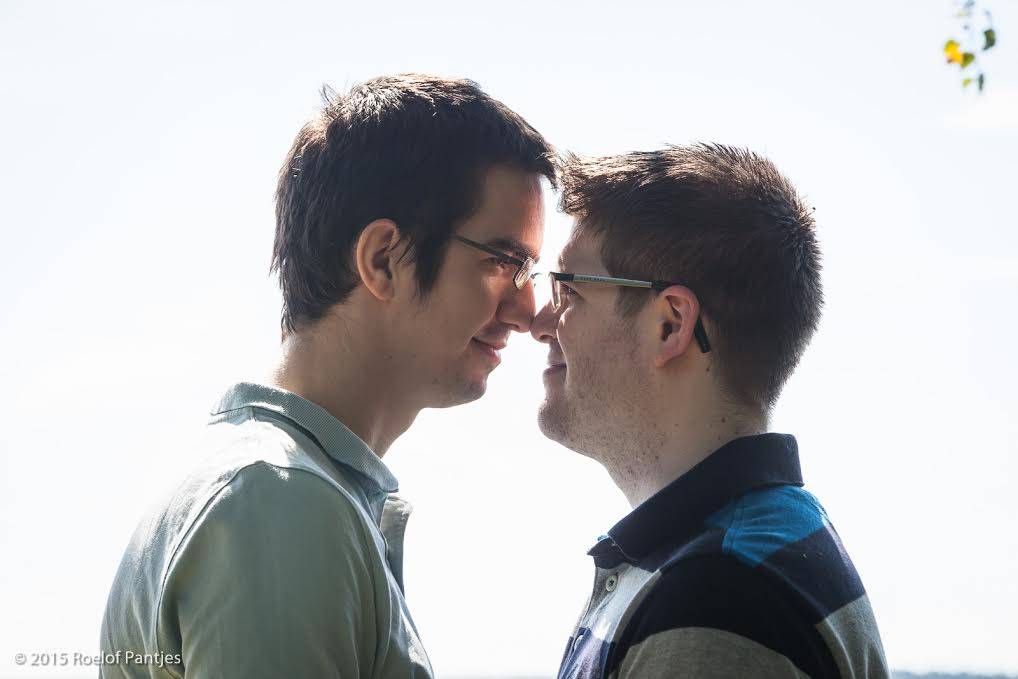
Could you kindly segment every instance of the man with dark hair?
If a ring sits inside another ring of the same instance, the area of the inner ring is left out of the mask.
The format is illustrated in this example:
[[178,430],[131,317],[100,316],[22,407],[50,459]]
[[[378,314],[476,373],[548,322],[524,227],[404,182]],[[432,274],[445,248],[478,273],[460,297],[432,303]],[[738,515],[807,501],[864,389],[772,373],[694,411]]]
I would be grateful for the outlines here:
[[594,159],[567,158],[562,173],[562,208],[576,220],[552,281],[552,301],[536,316],[530,333],[550,347],[539,424],[546,436],[602,463],[634,508],[589,550],[596,566],[592,596],[569,641],[558,676],[571,677],[888,677],[879,634],[864,588],[822,506],[802,486],[795,438],[767,431],[770,411],[817,327],[822,305],[819,251],[811,212],[769,161],[746,151],[709,144]]
[[266,384],[240,383],[230,388],[212,413],[206,459],[137,527],[112,586],[102,626],[101,649],[116,661],[101,668],[108,677],[432,677],[432,670],[403,598],[402,541],[410,507],[393,494],[398,485],[381,458],[424,407],[448,407],[480,398],[511,332],[527,332],[535,312],[531,271],[543,241],[542,176],[555,183],[551,149],[531,125],[468,81],[406,75],[373,79],[340,96],[327,91],[324,109],[300,131],[279,175],[273,267],[283,292],[282,357]]

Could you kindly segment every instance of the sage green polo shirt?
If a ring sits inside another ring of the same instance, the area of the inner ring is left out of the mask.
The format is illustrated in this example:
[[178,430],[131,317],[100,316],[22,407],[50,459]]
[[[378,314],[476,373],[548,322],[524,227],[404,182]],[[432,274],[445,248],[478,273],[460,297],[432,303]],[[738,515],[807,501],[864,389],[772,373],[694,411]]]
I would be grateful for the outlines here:
[[380,459],[354,433],[320,407],[290,392],[243,382],[230,389],[212,413],[201,463],[166,497],[160,500],[139,524],[127,548],[112,587],[102,624],[101,649],[105,658],[100,677],[313,677],[432,678],[432,669],[404,600],[402,577],[402,543],[410,506],[395,496],[397,481]]

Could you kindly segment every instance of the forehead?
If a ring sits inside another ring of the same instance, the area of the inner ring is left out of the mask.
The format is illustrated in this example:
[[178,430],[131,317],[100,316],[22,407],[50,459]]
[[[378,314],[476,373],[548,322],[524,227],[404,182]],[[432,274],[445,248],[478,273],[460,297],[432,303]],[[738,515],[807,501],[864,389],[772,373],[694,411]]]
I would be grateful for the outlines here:
[[557,262],[561,271],[569,273],[608,274],[602,262],[600,250],[601,244],[601,239],[587,234],[574,222],[571,233],[568,240],[562,249]]
[[462,235],[522,257],[538,258],[543,244],[544,228],[543,200],[539,175],[511,167],[495,166],[487,171],[482,180],[480,205],[458,230]]

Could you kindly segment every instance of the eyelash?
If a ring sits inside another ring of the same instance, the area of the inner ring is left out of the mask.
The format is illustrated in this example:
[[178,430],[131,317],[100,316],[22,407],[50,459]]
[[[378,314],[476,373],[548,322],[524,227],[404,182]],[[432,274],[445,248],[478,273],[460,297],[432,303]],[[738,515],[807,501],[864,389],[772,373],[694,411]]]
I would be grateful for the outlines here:
[[512,263],[505,259],[500,257],[490,257],[487,261],[501,267],[507,267],[512,266]]

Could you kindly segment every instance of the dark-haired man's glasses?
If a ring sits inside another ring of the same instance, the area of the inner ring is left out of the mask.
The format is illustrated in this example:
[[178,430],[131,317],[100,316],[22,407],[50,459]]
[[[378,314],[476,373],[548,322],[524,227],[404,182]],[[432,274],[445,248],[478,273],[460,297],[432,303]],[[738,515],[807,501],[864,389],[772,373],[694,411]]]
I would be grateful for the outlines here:
[[521,259],[499,250],[454,233],[453,238],[469,246],[477,249],[499,258],[499,262],[505,264],[512,264],[518,267],[513,277],[514,283],[517,289],[522,289],[536,274],[532,272],[536,262],[530,257]]
[[[557,312],[562,308],[564,299],[567,293],[563,293],[563,282],[579,282],[651,289],[658,292],[678,283],[661,281],[639,280],[594,275],[590,275],[555,272],[549,272],[552,290],[551,298],[553,310]],[[694,327],[694,336],[702,352],[707,354],[711,349],[703,324],[698,315]]]

